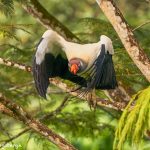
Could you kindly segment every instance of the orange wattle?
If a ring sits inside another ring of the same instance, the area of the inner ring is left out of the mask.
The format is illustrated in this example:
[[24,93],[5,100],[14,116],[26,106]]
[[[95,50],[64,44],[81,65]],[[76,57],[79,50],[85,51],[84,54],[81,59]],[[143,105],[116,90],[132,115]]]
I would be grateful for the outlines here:
[[79,70],[79,68],[77,64],[72,64],[70,68],[70,72],[76,75],[78,70]]

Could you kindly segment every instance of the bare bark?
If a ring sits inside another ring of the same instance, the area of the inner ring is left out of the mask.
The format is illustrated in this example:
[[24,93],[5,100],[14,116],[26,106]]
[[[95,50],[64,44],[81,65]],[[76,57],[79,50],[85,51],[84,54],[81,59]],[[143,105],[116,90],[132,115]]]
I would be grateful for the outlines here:
[[[121,110],[121,111],[126,107],[126,103],[124,101],[125,98],[124,95],[121,95],[122,99],[122,102],[113,101],[107,100],[102,99],[98,97],[96,97],[98,107],[99,106],[101,106],[114,109],[117,110]],[[81,99],[87,101],[87,99],[86,95],[82,97],[79,96],[80,92],[81,91],[70,92],[70,91],[72,87],[68,86],[67,84],[62,82],[60,79],[56,78],[51,78],[49,79],[51,83],[55,85],[61,89],[64,89],[62,90],[67,91],[68,93],[69,91],[71,95],[76,96]],[[27,66],[23,64],[23,65],[19,63],[12,62],[7,60],[7,61],[2,59],[1,57],[0,59],[0,64],[2,64],[12,67],[11,63],[12,65],[13,63],[13,67],[29,72],[33,71],[31,70],[33,69],[29,66]],[[117,93],[117,90],[113,90],[115,91],[111,91],[112,97],[118,96],[115,99],[116,101],[120,93]]]
[[113,0],[96,0],[99,6],[102,10],[112,25],[116,31],[122,42],[128,53],[134,62],[143,74],[148,81],[150,82],[150,60],[146,55],[141,47],[140,47],[138,42],[137,42],[131,29],[124,18],[122,14],[116,5]]
[[23,64],[18,63],[11,61],[5,60],[7,59],[0,58],[0,64],[5,64],[7,66],[11,66],[19,69],[24,70],[28,72],[31,72],[31,67]]
[[0,111],[7,115],[12,116],[16,119],[17,117],[17,120],[21,121],[32,129],[38,133],[42,135],[50,141],[59,147],[60,149],[65,150],[76,150],[70,143],[60,136],[58,135],[46,126],[39,121],[33,118],[25,111],[18,105],[10,100],[6,99],[4,96],[0,95]]

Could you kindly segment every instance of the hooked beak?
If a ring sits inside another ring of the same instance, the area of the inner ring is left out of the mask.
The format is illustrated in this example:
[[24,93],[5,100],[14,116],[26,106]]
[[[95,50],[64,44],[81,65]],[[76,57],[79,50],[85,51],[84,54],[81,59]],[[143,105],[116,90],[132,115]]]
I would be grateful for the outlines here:
[[79,68],[77,64],[72,64],[70,68],[70,72],[74,74],[75,75],[76,75],[78,70],[79,70]]

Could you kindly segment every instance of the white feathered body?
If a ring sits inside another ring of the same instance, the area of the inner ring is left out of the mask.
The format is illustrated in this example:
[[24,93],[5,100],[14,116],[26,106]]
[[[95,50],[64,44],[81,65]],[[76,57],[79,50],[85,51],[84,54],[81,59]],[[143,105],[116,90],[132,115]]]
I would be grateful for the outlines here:
[[96,43],[84,44],[80,44],[66,41],[66,40],[55,32],[51,30],[47,30],[43,35],[42,38],[43,38],[42,42],[39,45],[37,49],[36,56],[36,63],[39,64],[43,61],[45,54],[49,52],[54,53],[53,48],[54,43],[55,43],[59,44],[62,48],[62,49],[65,53],[67,57],[68,61],[69,61],[74,58],[79,58],[84,61],[87,65],[86,70],[83,71],[85,71],[89,68],[90,68],[93,63],[96,59],[100,52],[101,48],[101,44],[105,44],[106,48],[106,50],[109,50],[110,54],[114,54],[114,52],[111,40],[107,37],[108,36],[103,35],[100,37],[100,41],[99,41]]

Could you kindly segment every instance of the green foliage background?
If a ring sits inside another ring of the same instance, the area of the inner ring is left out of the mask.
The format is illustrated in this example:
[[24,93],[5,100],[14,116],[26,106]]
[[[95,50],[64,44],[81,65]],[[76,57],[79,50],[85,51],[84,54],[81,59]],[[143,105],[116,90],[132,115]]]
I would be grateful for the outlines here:
[[[149,84],[129,57],[114,30],[99,8],[95,1],[91,0],[82,1],[80,0],[49,0],[40,0],[40,2],[49,12],[66,26],[85,43],[90,42],[97,42],[101,34],[104,34],[110,37],[113,41],[115,51],[114,62],[116,70],[117,78],[119,80],[124,84],[125,88],[129,90],[131,95],[147,87]],[[121,114],[120,112],[99,108],[94,111],[89,109],[88,104],[77,99],[71,99],[61,113],[44,121],[45,124],[67,139],[80,150],[112,150],[116,127]],[[0,6],[1,10],[0,17],[0,57],[29,65],[32,65],[32,59],[35,52],[35,47],[43,33],[46,29],[34,18],[26,12],[24,10],[18,1],[8,0],[10,1],[0,0]],[[22,106],[34,116],[39,117],[46,113],[50,112],[56,109],[63,100],[66,94],[52,94],[61,90],[51,85],[50,90],[53,91],[48,97],[48,101],[45,101],[38,96],[34,87],[32,75],[30,74],[14,68],[10,68],[0,64],[0,91],[7,97],[13,100]],[[116,2],[130,25],[133,29],[137,26],[150,19],[150,3],[148,3],[144,0],[140,1],[133,0],[132,2],[128,0],[121,0]],[[20,150],[26,149],[29,150],[37,149],[54,150],[58,148],[33,132],[29,132],[12,141],[17,144],[21,144]],[[25,128],[23,124],[1,114],[0,115],[0,142],[3,140],[8,139],[8,132],[11,136],[15,135]],[[150,24],[148,24],[134,31],[136,37],[142,47],[147,55],[150,56],[150,45],[149,47],[150,39]],[[139,149],[142,150],[146,150],[150,149],[150,143],[145,136],[140,140]],[[137,148],[136,145],[131,146],[130,142],[127,141],[122,150],[132,150]],[[10,150],[15,148],[4,148]]]

